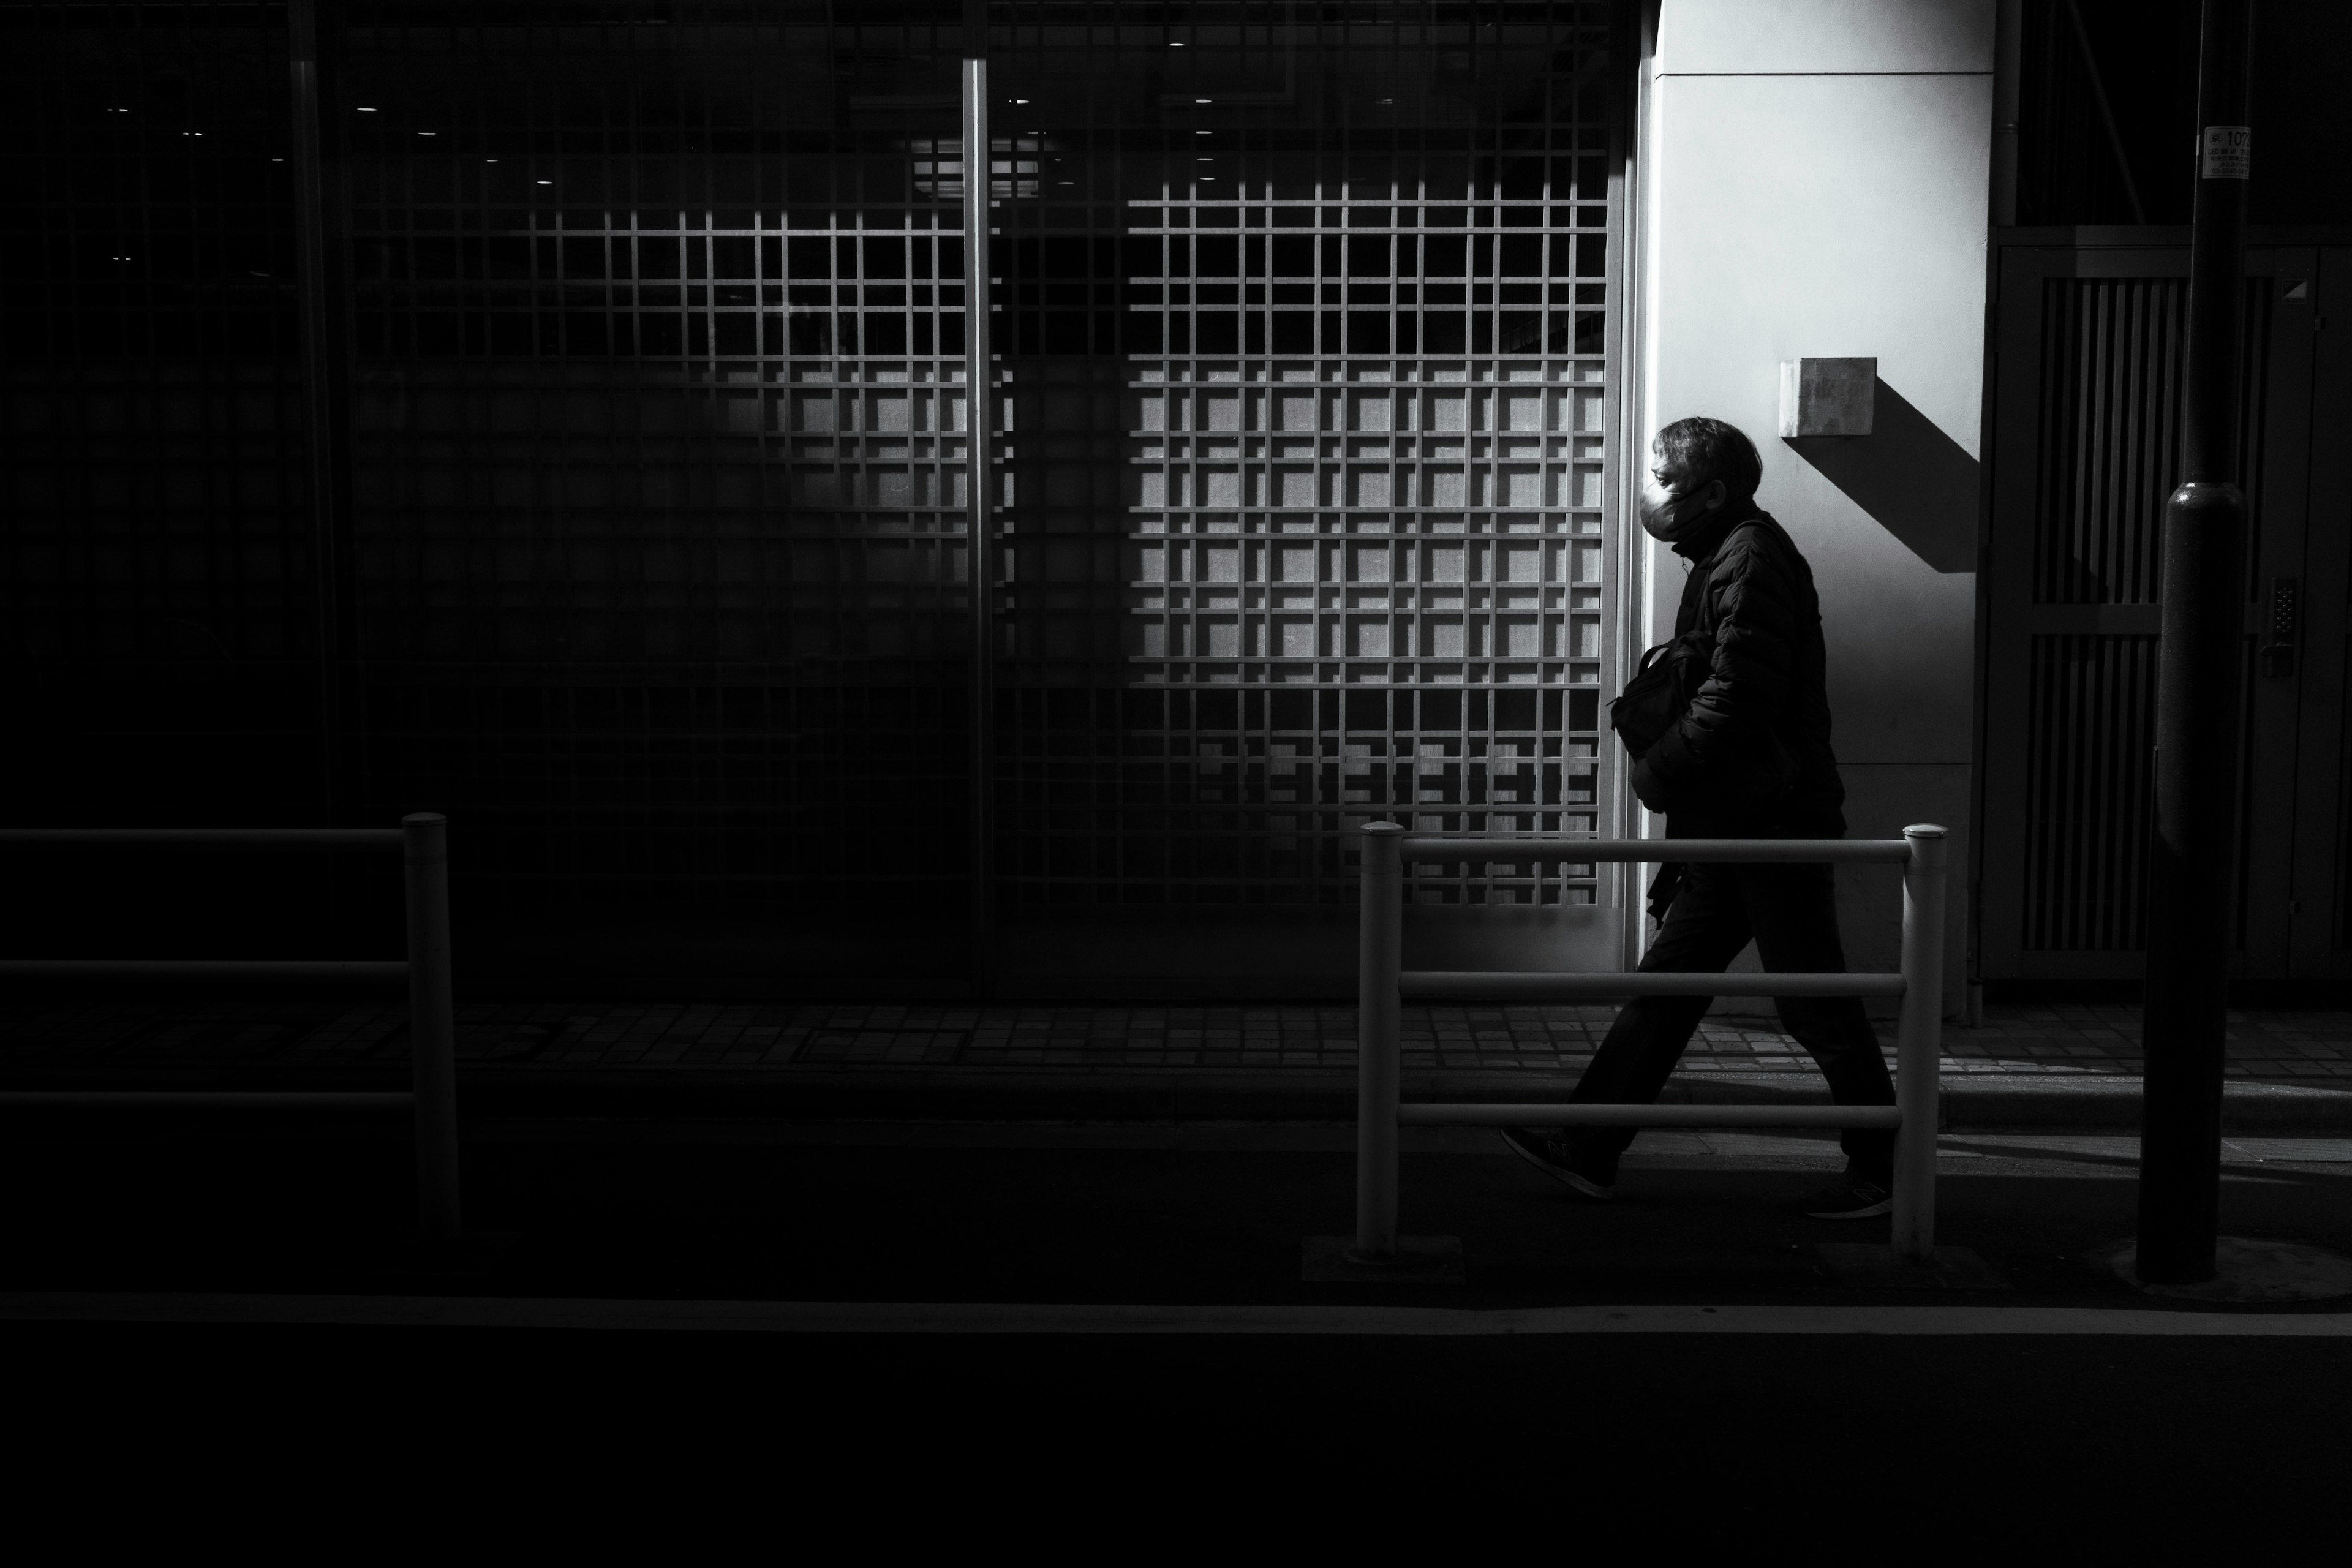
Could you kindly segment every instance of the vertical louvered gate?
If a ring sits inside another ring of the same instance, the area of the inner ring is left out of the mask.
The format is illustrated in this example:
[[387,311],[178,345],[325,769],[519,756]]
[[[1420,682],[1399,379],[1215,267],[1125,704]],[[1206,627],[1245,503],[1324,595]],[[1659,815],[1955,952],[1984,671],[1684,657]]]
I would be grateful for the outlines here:
[[[1979,963],[1984,980],[2135,978],[2140,973],[2158,648],[2161,510],[2179,475],[2187,266],[2186,248],[2020,244],[2004,248],[1999,263],[1990,555],[1988,560]],[[2346,745],[2347,471],[2342,433],[2352,415],[2346,363],[2324,328],[2327,288],[2352,292],[2352,251],[2264,246],[2249,257],[2242,469],[2252,511],[2244,651],[2247,720],[2242,735],[2212,738],[2242,755],[2238,972],[2248,978],[2321,977],[2352,973],[2346,931]]]

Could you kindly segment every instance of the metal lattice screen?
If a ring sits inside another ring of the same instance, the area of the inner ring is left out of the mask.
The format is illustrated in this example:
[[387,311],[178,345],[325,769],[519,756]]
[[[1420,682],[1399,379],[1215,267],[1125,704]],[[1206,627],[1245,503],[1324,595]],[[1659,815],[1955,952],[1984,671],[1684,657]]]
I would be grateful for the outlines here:
[[[1164,27],[1055,26],[1116,19],[1117,7],[1049,7],[999,36],[997,89],[999,341],[1008,351],[1004,898],[1024,907],[1345,905],[1355,897],[1346,831],[1377,815],[1442,829],[1592,830],[1603,820],[1597,702],[1614,626],[1609,493],[1611,139],[1605,8],[1572,5],[1322,7],[1171,7]],[[1601,898],[1592,867],[1428,868],[1413,894],[1424,905],[1591,907]]]
[[[367,810],[436,805],[466,824],[466,889],[487,963],[663,974],[961,977],[967,764],[963,149],[956,135],[960,5],[558,5],[520,1],[447,9],[389,3],[349,6],[342,121],[352,251]],[[1147,915],[1153,942],[1254,908],[1335,909],[1349,896],[1344,831],[1372,814],[1442,827],[1591,828],[1607,820],[1596,726],[1612,646],[1610,13],[1595,4],[992,6],[999,528],[995,584],[1000,909]],[[16,581],[83,584],[26,600],[24,658],[87,669],[127,658],[244,703],[196,773],[249,806],[256,775],[299,796],[307,563],[290,302],[283,11],[191,5],[174,12],[183,123],[142,129],[143,174],[75,181],[18,158],[47,292],[16,293],[14,341],[47,344],[19,437]],[[154,103],[155,11],[73,6],[28,69],[86,120],[132,83]],[[1457,907],[1598,910],[1589,867],[1429,869],[1415,897]],[[65,705],[106,714],[140,755],[203,702],[141,676]],[[173,281],[94,285],[76,247],[153,231]],[[210,673],[162,631],[185,621],[225,651]],[[194,786],[149,765],[158,801]]]

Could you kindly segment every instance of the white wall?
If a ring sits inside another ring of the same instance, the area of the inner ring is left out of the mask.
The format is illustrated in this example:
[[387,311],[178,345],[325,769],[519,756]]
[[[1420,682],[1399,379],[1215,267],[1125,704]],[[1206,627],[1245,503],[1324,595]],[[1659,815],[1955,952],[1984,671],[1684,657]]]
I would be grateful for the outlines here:
[[[1639,472],[1649,433],[1678,417],[1706,414],[1732,421],[1754,437],[1765,461],[1760,502],[1786,525],[1813,564],[1826,625],[1831,692],[1852,836],[1893,837],[1907,822],[1939,821],[1952,830],[1948,1006],[1962,1002],[1975,580],[1946,548],[1932,562],[1776,437],[1779,361],[1802,356],[1875,356],[1881,378],[1972,460],[1979,449],[1993,63],[1994,0],[1659,0],[1641,138],[1643,286],[1638,302],[1641,367],[1627,437]],[[1842,873],[1842,908],[1850,961],[1857,969],[1895,966],[1900,896],[1889,872]],[[1644,574],[1652,643],[1668,636],[1683,578],[1679,559],[1651,544]],[[1948,521],[1965,497],[1936,498]]]

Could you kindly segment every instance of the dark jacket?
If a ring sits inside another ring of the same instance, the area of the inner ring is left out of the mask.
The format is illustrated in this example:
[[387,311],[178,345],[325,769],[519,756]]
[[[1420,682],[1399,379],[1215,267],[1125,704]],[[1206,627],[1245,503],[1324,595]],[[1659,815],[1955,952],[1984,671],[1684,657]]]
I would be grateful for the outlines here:
[[1710,650],[1708,672],[1682,717],[1636,763],[1633,784],[1643,805],[1667,812],[1669,837],[1839,837],[1844,831],[1843,786],[1832,745],[1822,618],[1810,568],[1792,541],[1770,516],[1750,507],[1724,527],[1675,546],[1692,564],[1676,620],[1677,637],[1689,635]]

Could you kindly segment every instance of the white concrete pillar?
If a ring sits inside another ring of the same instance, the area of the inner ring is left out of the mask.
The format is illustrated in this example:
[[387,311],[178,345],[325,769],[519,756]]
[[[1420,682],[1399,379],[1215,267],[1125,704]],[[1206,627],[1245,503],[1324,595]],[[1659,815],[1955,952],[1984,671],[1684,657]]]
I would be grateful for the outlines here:
[[[1896,837],[1906,822],[1943,822],[1954,832],[1948,962],[1953,1011],[1964,1001],[1978,485],[1996,6],[1993,0],[1661,0],[1648,17],[1639,144],[1638,363],[1628,426],[1629,460],[1641,464],[1649,432],[1685,415],[1722,416],[1748,432],[1764,458],[1760,502],[1785,524],[1812,563],[1825,617],[1832,702],[1853,836]],[[1880,383],[1874,435],[1792,443],[1777,437],[1780,362],[1811,357],[1874,356]],[[1855,968],[1893,969],[1899,951],[1900,888],[1859,868],[1840,873],[1848,954]],[[1647,542],[1643,598],[1653,643],[1668,636],[1684,578],[1679,559]]]

